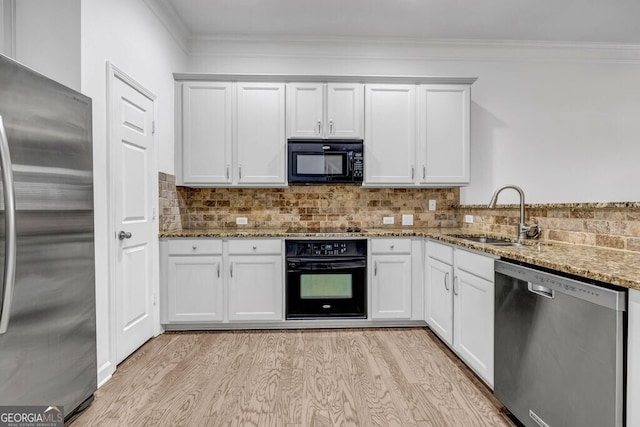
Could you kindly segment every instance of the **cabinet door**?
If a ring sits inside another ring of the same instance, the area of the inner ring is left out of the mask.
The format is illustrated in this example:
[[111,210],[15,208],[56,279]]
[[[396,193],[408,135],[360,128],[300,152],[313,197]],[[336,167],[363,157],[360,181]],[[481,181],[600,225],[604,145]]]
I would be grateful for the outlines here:
[[419,101],[418,124],[419,129],[418,144],[418,151],[420,159],[419,182],[425,184],[469,184],[470,138],[470,85],[420,85],[419,90]]
[[372,304],[371,319],[410,319],[412,302],[411,255],[381,255],[372,257],[373,265],[373,280],[370,288],[372,292]]
[[320,83],[291,83],[287,85],[287,103],[286,108],[287,114],[287,136],[290,138],[322,138],[325,124],[323,123],[324,111],[324,102],[323,100],[324,84]]
[[236,175],[238,184],[286,184],[286,161],[285,112],[284,98],[285,90],[284,84],[272,83],[237,83],[237,164]]
[[425,310],[428,324],[433,331],[449,345],[453,345],[453,308],[452,293],[453,267],[450,265],[435,259],[428,257],[427,260],[426,283],[426,303]]
[[415,180],[416,114],[415,85],[367,85],[365,91],[365,184],[413,184]]
[[268,256],[264,255],[250,256],[229,256],[229,286],[228,291],[229,321],[258,320],[283,320],[283,267],[282,256]]
[[167,320],[170,322],[223,321],[222,271],[222,258],[218,256],[169,256],[167,268]]
[[462,359],[493,388],[494,358],[494,283],[463,271],[457,269],[454,281],[454,323],[455,327],[453,348]]
[[329,138],[358,138],[362,139],[364,136],[364,86],[361,84],[353,84],[329,83],[327,86],[327,107],[326,136]]
[[232,84],[221,82],[185,82],[182,87],[182,180],[184,184],[227,184],[231,183],[232,139]]

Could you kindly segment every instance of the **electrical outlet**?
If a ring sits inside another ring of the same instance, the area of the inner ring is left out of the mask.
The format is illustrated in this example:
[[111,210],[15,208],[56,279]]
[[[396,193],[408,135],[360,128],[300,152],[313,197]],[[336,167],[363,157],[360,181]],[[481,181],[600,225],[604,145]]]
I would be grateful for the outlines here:
[[388,225],[394,224],[394,217],[383,217],[383,224]]
[[464,218],[464,222],[466,223],[470,223],[470,224],[474,222],[474,220],[473,215],[465,215]]
[[247,217],[236,217],[236,224],[239,225],[246,225],[248,224],[248,220]]
[[402,225],[413,225],[413,215],[411,214],[403,214],[402,217]]
[[430,199],[428,202],[428,210],[431,211],[435,211],[436,209],[436,200]]

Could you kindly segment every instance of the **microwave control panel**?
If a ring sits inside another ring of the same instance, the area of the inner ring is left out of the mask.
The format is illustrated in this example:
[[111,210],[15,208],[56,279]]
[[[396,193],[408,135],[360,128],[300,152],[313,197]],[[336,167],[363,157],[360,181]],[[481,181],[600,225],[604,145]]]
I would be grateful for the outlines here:
[[352,169],[354,179],[355,177],[362,178],[363,176],[363,168],[364,170],[363,161],[363,153],[361,152],[355,152],[357,153],[353,153],[353,164],[352,162],[353,167]]

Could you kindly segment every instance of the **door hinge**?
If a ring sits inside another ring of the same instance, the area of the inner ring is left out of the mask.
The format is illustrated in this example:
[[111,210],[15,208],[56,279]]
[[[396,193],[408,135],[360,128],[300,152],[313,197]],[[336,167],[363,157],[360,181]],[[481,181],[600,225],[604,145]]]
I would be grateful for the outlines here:
[[155,121],[152,121],[152,135],[155,135],[156,127]]

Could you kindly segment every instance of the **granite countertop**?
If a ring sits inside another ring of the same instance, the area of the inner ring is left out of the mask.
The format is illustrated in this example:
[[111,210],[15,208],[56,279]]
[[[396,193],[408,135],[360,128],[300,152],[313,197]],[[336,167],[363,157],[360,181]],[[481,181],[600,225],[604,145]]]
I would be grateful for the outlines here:
[[[450,228],[399,229],[389,228],[369,229],[363,233],[331,233],[301,232],[291,233],[284,229],[230,229],[208,230],[188,230],[160,233],[160,238],[232,238],[245,237],[249,238],[272,237],[284,238],[335,237],[427,237],[440,241],[514,260],[523,262],[586,278],[640,290],[640,252],[635,252],[580,245],[550,242],[527,241],[523,246],[496,246],[468,241],[456,236],[473,236],[486,235],[486,233],[472,233],[468,229]],[[492,237],[505,238],[505,236],[488,235]]]

